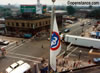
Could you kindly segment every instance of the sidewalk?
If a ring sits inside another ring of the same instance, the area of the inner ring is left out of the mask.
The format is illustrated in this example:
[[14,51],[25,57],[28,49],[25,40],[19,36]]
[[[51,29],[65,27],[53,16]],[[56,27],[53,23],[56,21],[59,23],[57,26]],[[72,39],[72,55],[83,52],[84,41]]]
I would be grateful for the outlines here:
[[91,27],[85,31],[83,32],[85,33],[81,33],[85,36],[83,37],[90,37],[90,32],[94,31],[93,30],[93,27]]
[[57,72],[60,72],[70,70],[81,68],[89,66],[95,65],[95,64],[91,62],[86,62],[88,61],[85,62],[81,60],[80,61],[78,60],[74,60],[70,58],[64,58],[60,57],[59,59],[58,57],[57,64]]
[[17,42],[23,39],[23,40],[27,40],[26,39],[20,38],[12,37],[0,36],[0,39],[4,40],[13,41],[17,41]]
[[91,32],[96,32],[97,31],[95,27],[93,26],[91,26],[91,27],[84,31],[81,35],[83,35],[85,37],[89,37],[90,39],[91,35]]

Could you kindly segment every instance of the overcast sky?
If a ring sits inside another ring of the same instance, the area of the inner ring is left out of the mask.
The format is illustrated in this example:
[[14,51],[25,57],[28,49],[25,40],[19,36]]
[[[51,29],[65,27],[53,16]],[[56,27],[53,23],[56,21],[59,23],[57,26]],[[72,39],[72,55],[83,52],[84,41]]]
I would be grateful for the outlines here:
[[[0,0],[0,5],[3,4],[9,4],[7,3],[14,4],[36,4],[37,2],[37,0]],[[60,5],[67,4],[67,2],[68,0],[56,0],[55,4]],[[42,4],[51,5],[52,4],[51,0],[40,0],[40,1]],[[69,0],[71,1],[89,1],[87,2],[91,1],[89,2],[93,1],[91,2],[98,1],[100,2],[100,0]]]

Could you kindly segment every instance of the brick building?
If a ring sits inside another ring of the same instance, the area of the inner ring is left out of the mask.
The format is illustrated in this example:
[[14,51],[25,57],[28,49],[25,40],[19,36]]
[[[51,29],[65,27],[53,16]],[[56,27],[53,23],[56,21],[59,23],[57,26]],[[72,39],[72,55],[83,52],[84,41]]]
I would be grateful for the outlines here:
[[5,22],[8,34],[9,33],[18,34],[19,36],[23,36],[25,34],[32,34],[33,35],[37,33],[38,32],[40,32],[44,30],[48,32],[50,27],[50,16],[36,16],[31,18],[17,17],[10,17],[6,18]]

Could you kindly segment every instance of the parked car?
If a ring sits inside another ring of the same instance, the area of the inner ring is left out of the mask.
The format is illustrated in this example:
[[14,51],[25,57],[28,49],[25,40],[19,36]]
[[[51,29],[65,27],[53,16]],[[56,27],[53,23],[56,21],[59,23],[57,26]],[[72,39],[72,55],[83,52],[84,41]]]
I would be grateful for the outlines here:
[[9,43],[9,41],[5,41],[4,40],[3,45],[8,45]]
[[91,25],[91,22],[89,21],[86,23],[89,25]]
[[63,31],[59,31],[59,36],[62,32]]
[[70,32],[70,28],[66,28],[62,31],[65,33]]
[[79,26],[84,26],[84,23],[83,23]]
[[0,40],[0,45],[8,45],[9,43],[9,41],[6,41]]
[[97,64],[100,64],[100,58],[93,58],[93,62]]
[[66,23],[73,24],[74,22],[70,20],[66,20]]

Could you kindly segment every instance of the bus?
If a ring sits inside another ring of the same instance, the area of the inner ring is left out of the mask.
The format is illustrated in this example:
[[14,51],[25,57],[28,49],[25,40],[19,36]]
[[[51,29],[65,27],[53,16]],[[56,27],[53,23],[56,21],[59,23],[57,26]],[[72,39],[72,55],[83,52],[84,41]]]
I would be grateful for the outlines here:
[[64,42],[68,43],[72,43],[74,45],[86,47],[99,49],[100,51],[100,40],[92,38],[84,37],[79,36],[69,35],[66,34],[64,37]]
[[18,61],[17,62],[12,64],[6,69],[6,73],[32,73],[31,70],[31,66],[27,63],[23,62],[25,61],[20,60]]

